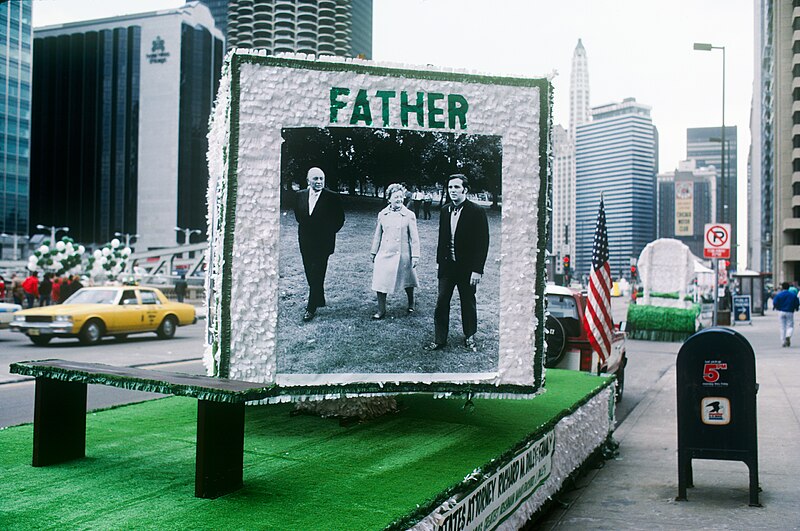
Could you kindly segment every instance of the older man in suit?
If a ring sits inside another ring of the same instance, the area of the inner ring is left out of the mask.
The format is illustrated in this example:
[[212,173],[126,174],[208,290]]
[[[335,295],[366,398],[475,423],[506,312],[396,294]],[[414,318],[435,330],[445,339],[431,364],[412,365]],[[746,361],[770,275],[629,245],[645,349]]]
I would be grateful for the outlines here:
[[309,287],[309,296],[303,320],[310,321],[315,317],[317,308],[325,306],[324,282],[330,255],[334,253],[336,235],[343,225],[345,218],[339,194],[325,187],[325,173],[319,168],[313,167],[308,170],[307,177],[308,188],[297,193],[294,211],[298,226],[299,245],[306,277]]
[[466,199],[469,189],[468,178],[460,173],[449,176],[447,184],[447,191],[450,201],[441,209],[437,250],[438,276],[438,297],[434,315],[435,341],[424,346],[425,350],[438,350],[446,347],[449,330],[450,305],[454,289],[458,289],[461,308],[462,323],[466,348],[473,351],[477,350],[474,336],[477,331],[477,311],[476,290],[483,274],[489,246],[489,234],[487,217],[482,207]]

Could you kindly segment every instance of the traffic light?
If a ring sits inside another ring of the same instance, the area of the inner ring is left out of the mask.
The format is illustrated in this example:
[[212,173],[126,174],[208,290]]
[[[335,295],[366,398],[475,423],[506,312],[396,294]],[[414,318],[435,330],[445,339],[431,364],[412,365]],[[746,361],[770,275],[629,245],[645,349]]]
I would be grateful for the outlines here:
[[730,265],[730,261],[728,260],[726,260],[722,263],[724,263],[724,267],[726,270],[729,269]]
[[631,265],[630,269],[631,275],[631,280],[635,280],[637,276],[637,268],[635,265]]
[[570,268],[570,255],[565,255],[563,258],[563,264],[564,272],[565,274],[569,274]]

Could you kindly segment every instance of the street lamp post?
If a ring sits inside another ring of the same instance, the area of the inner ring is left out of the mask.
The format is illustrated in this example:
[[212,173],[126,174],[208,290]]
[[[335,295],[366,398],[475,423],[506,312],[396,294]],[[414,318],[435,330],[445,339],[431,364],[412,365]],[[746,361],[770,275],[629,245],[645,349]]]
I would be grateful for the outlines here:
[[64,227],[46,226],[39,224],[35,227],[40,230],[50,230],[50,245],[52,246],[56,244],[55,239],[57,231],[69,232],[69,227]]
[[[179,232],[184,232],[185,236],[184,245],[190,245],[190,236],[193,234],[200,234],[202,231],[198,229],[182,228],[175,226],[175,230]],[[193,257],[193,252],[191,253],[185,254],[186,257]],[[180,253],[183,258],[185,253]]]
[[198,229],[182,228],[175,226],[175,230],[179,232],[184,232],[185,236],[184,245],[190,245],[190,236],[193,234],[200,234],[202,231]]
[[[725,46],[715,46],[709,43],[694,43],[693,48],[698,51],[711,51],[717,49],[722,50],[722,124],[720,144],[721,146],[721,193],[724,189],[725,171],[725,98],[726,78],[725,74],[726,64]],[[719,259],[715,258],[715,265],[714,301],[713,326],[717,326],[718,310],[719,272]],[[726,219],[724,206],[725,198],[723,197],[723,205],[719,222],[724,224]]]
[[137,232],[137,234],[123,233],[119,232],[115,232],[113,236],[120,237],[124,237],[125,239],[125,246],[126,248],[130,248],[130,244],[132,239],[136,239],[140,236]]

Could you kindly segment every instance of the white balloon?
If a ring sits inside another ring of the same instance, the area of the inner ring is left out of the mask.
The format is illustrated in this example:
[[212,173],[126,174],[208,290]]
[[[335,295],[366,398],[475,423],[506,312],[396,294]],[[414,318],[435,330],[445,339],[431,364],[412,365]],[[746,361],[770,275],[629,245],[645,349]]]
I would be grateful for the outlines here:
[[85,251],[85,247],[83,245],[79,245],[78,248],[78,252],[79,254],[83,254]]
[[111,240],[111,247],[115,249],[120,246],[120,240],[116,238],[115,238]]
[[58,261],[55,261],[52,265],[52,269],[55,271],[57,271],[61,269],[62,267],[62,263]]
[[93,256],[97,259],[98,259],[103,256],[103,254],[101,250],[98,249],[93,252]]
[[129,247],[125,247],[122,251],[123,255],[127,257],[128,256],[131,254],[131,250]]
[[38,259],[35,255],[31,255],[28,260],[29,264],[34,264],[34,265],[38,263]]
[[106,264],[108,260],[107,259],[105,256],[102,256],[95,262],[101,265],[102,265]]
[[56,243],[56,248],[58,251],[62,251],[66,248],[66,244],[62,241],[60,241]]
[[49,251],[49,247],[45,245],[41,245],[38,250],[43,254],[47,254]]
[[111,249],[107,247],[103,247],[102,252],[103,256],[107,256],[111,254]]

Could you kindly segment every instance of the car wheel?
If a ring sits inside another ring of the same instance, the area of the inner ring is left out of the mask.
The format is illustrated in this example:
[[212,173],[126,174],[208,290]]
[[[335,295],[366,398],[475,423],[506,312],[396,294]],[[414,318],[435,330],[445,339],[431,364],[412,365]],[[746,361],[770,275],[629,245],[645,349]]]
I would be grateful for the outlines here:
[[158,329],[157,332],[158,337],[162,339],[169,339],[175,336],[176,329],[177,325],[174,316],[168,316],[164,318],[164,319]]
[[566,351],[566,336],[564,328],[560,321],[549,314],[545,321],[545,339],[547,343],[547,352],[545,362],[545,367],[550,368],[555,367],[560,362]]
[[113,337],[118,341],[123,341],[127,339],[128,335],[129,334],[117,334]]
[[620,401],[623,395],[624,390],[625,368],[624,362],[620,367],[615,374],[617,378],[616,390],[615,394],[616,402]]
[[32,342],[34,344],[38,346],[45,346],[49,343],[52,338],[53,337],[47,336],[29,336],[29,338]]
[[80,333],[79,338],[81,342],[86,345],[90,345],[98,343],[102,337],[103,333],[103,325],[98,319],[92,319],[84,325]]

